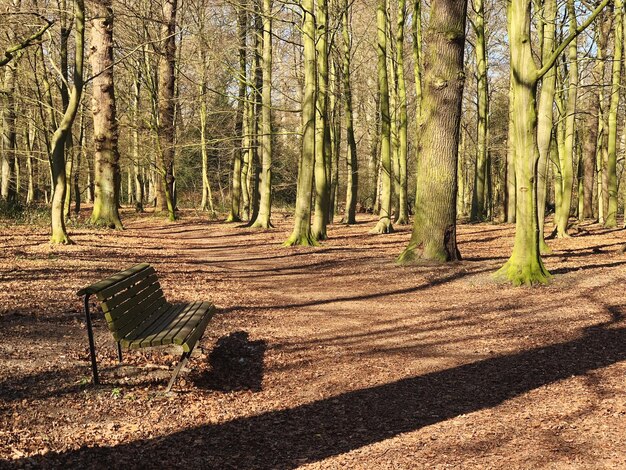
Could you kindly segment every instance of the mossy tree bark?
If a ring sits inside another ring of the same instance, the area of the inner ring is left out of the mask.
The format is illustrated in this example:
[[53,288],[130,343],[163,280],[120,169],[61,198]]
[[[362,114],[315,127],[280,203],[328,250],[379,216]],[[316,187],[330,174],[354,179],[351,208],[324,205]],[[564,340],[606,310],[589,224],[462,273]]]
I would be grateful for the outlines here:
[[92,224],[121,229],[123,228],[118,209],[119,203],[119,187],[116,183],[119,176],[118,128],[116,116],[116,106],[114,86],[113,57],[113,13],[111,0],[103,0],[93,3],[93,15],[91,31],[90,63],[93,74],[92,93],[93,136],[95,148],[95,194],[93,210],[90,220]]
[[16,88],[17,66],[19,60],[14,60],[5,66],[4,80],[3,99],[4,108],[2,111],[2,180],[0,193],[0,197],[9,204],[15,204],[17,201],[17,195],[16,172],[15,162],[17,147],[16,116],[16,105],[15,94]]
[[175,90],[176,40],[176,24],[177,0],[163,0],[162,13],[163,22],[160,35],[163,39],[159,70],[159,96],[158,100],[159,112],[158,135],[159,145],[158,160],[157,164],[160,175],[159,188],[157,192],[157,205],[156,209],[160,211],[167,210],[169,220],[176,220],[174,197],[174,167],[175,145]]
[[465,26],[467,0],[434,0],[431,5],[430,21],[425,34],[429,45],[424,58],[424,85],[420,125],[419,154],[417,165],[417,186],[415,218],[410,242],[399,258],[399,262],[406,263],[424,260],[430,260],[442,262],[461,259],[456,242],[456,216],[457,168],[463,87],[465,78],[464,73]]
[[377,34],[378,80],[380,107],[381,129],[381,156],[380,161],[382,186],[380,200],[379,221],[369,233],[376,234],[381,234],[394,232],[391,220],[392,185],[391,176],[391,125],[389,95],[389,86],[387,68],[387,36],[388,22],[386,4],[386,0],[378,0],[377,9]]
[[476,148],[476,163],[470,220],[475,222],[486,220],[487,216],[486,199],[487,167],[487,154],[488,150],[487,133],[488,98],[487,61],[485,26],[484,0],[472,0],[474,13],[472,23],[475,34],[476,73],[477,79],[477,125]]
[[315,140],[315,211],[312,232],[314,238],[321,241],[327,239],[327,224],[329,220],[330,180],[329,170],[331,157],[328,112],[328,72],[329,68],[328,49],[328,7],[327,0],[316,0],[316,21],[317,35],[316,39],[317,57],[317,82]]
[[66,141],[78,111],[82,94],[83,82],[84,36],[84,27],[85,23],[84,14],[84,0],[74,0],[74,26],[75,44],[73,80],[67,106],[58,127],[53,134],[51,142],[51,164],[52,182],[54,190],[51,203],[51,243],[60,244],[72,243],[65,228],[64,205],[66,186],[65,161],[65,153]]
[[[567,229],[571,210],[572,196],[574,179],[573,168],[575,145],[575,122],[577,102],[578,82],[578,64],[577,59],[578,45],[575,38],[569,45],[568,52],[569,64],[567,90],[567,100],[564,111],[565,113],[563,143],[560,166],[561,170],[561,202],[556,212],[557,237],[562,238],[568,237]],[[577,26],[574,0],[567,0],[567,6],[569,21],[569,34],[574,34]]]
[[272,188],[271,184],[272,174],[272,121],[271,102],[272,80],[272,13],[271,8],[272,4],[271,0],[263,0],[263,36],[262,59],[262,77],[263,85],[261,98],[262,122],[262,132],[261,143],[262,163],[260,181],[260,200],[259,211],[256,219],[251,226],[254,228],[263,228],[267,229],[272,227],[271,220],[271,210]]
[[615,0],[614,9],[614,50],[612,64],[612,75],[610,104],[608,114],[608,132],[607,137],[608,141],[607,145],[608,155],[606,171],[607,171],[607,181],[608,203],[607,211],[605,215],[605,227],[610,228],[617,227],[618,196],[617,173],[617,155],[616,151],[617,143],[617,117],[620,97],[621,77],[621,68],[623,45],[623,35],[624,5],[623,0]]
[[[553,66],[544,76],[541,83],[541,91],[538,108],[537,141],[539,156],[537,171],[537,205],[540,253],[549,253],[551,250],[545,241],[544,230],[547,187],[547,171],[552,137],[554,100],[556,89],[556,71]],[[542,36],[542,63],[548,60],[553,53],[555,45],[556,17],[557,9],[556,0],[544,0],[541,26]]]
[[544,266],[540,256],[537,205],[537,195],[536,176],[539,153],[537,143],[537,121],[536,98],[538,81],[551,69],[559,56],[565,49],[595,18],[609,1],[604,0],[587,19],[584,23],[566,38],[542,64],[541,68],[537,67],[532,55],[530,36],[531,32],[531,0],[512,0],[508,3],[507,16],[512,84],[512,94],[511,111],[516,179],[516,233],[512,255],[502,268],[495,274],[496,278],[508,280],[515,285],[545,283],[551,276]]
[[343,78],[344,110],[347,144],[347,181],[346,204],[346,216],[345,221],[348,225],[356,223],[356,211],[358,187],[358,178],[359,174],[358,169],[357,148],[354,129],[351,77],[351,61],[352,45],[350,16],[351,6],[348,0],[343,0],[342,23],[343,49]]
[[406,83],[404,71],[404,46],[406,10],[406,0],[398,0],[398,12],[396,38],[396,67],[397,89],[398,109],[397,114],[398,151],[399,175],[398,213],[396,215],[396,224],[405,225],[409,223],[408,204],[408,196],[407,192],[408,188],[407,174],[408,156],[408,120]]
[[505,201],[506,223],[516,223],[516,185],[515,162],[515,138],[513,124],[513,110],[511,104],[513,101],[513,83],[512,70],[510,74],[509,101],[509,109],[508,138],[506,162],[506,184]]
[[303,12],[302,39],[304,50],[304,88],[302,106],[302,151],[299,163],[297,187],[297,193],[294,230],[284,244],[286,246],[300,245],[307,246],[314,246],[318,243],[312,235],[311,230],[311,201],[313,189],[313,179],[316,141],[315,137],[316,115],[316,51],[315,47],[316,33],[314,4],[313,0],[302,0],[301,5]]
[[249,166],[248,170],[250,175],[250,214],[248,226],[252,225],[258,217],[260,205],[260,196],[259,191],[260,187],[259,180],[261,171],[259,150],[261,145],[260,124],[262,109],[263,77],[262,69],[263,37],[262,0],[253,0],[254,30],[254,58],[252,68],[254,71],[254,85],[252,93],[251,113],[250,122],[250,145]]
[[242,136],[244,119],[247,82],[247,21],[248,17],[247,12],[248,4],[247,0],[240,0],[237,10],[238,24],[239,72],[238,80],[239,84],[238,91],[238,97],[235,121],[235,140],[233,152],[232,178],[231,189],[231,205],[229,214],[225,222],[237,222],[241,221],[242,179],[242,160],[243,148],[242,144],[243,140]]

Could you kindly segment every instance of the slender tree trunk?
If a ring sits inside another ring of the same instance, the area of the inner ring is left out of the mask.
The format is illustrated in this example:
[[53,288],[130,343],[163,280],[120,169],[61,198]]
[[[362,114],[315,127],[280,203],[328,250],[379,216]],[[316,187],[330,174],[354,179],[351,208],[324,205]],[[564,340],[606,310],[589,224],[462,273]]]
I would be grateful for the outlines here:
[[74,173],[74,197],[75,203],[74,212],[78,217],[81,207],[81,197],[80,184],[81,166],[83,159],[86,155],[85,148],[85,108],[83,105],[81,109],[79,137],[79,147],[76,154],[77,159],[76,162],[76,167]]
[[356,223],[356,208],[358,197],[358,169],[357,148],[354,129],[351,77],[351,60],[352,46],[350,14],[351,10],[348,0],[343,0],[342,23],[343,47],[343,81],[344,103],[344,112],[346,129],[347,147],[347,153],[346,157],[347,167],[346,217],[344,221],[348,224],[352,224]]
[[260,186],[260,174],[261,172],[259,151],[262,144],[262,139],[259,134],[260,121],[262,110],[263,79],[262,70],[263,38],[263,22],[261,12],[261,0],[254,0],[255,46],[254,48],[255,52],[253,68],[255,72],[254,103],[252,111],[251,127],[252,133],[250,167],[251,173],[250,196],[250,221],[248,225],[252,225],[257,220],[260,207],[260,196],[259,192]]
[[111,0],[101,0],[93,4],[94,10],[92,24],[90,63],[94,74],[92,95],[93,133],[95,148],[95,196],[93,210],[90,220],[92,224],[121,229],[123,228],[120,218],[118,209],[120,201],[120,187],[117,181],[121,181],[119,163],[118,141],[119,137],[116,115],[116,103],[114,90],[113,57],[113,13]]
[[509,108],[508,137],[506,161],[506,202],[505,206],[506,218],[506,223],[516,223],[516,188],[515,157],[515,134],[513,124],[513,77],[511,71],[510,76],[509,101]]
[[235,119],[235,135],[236,139],[234,143],[233,156],[233,165],[231,195],[231,205],[230,212],[226,220],[228,222],[237,222],[241,221],[242,177],[241,171],[242,161],[242,134],[244,117],[247,82],[247,17],[248,0],[240,0],[237,13],[238,17],[239,67],[239,75],[238,79],[239,83],[237,108]]
[[16,117],[16,102],[15,97],[17,73],[17,65],[20,60],[14,60],[5,66],[4,81],[4,108],[2,111],[2,142],[3,146],[2,151],[2,181],[0,195],[1,198],[11,204],[17,203],[17,186],[15,161],[17,149]]
[[476,68],[477,80],[477,111],[476,164],[470,221],[484,221],[487,216],[487,210],[485,206],[486,196],[487,168],[487,125],[488,103],[487,57],[486,46],[484,0],[473,0],[473,8],[475,13],[473,23],[474,31],[476,36],[475,41]]
[[316,31],[313,0],[302,0],[301,4],[303,12],[302,40],[304,47],[304,89],[302,107],[302,152],[299,164],[294,230],[286,241],[284,246],[302,245],[309,246],[318,244],[311,233],[311,201],[313,189],[313,179],[316,141],[315,136],[316,114],[316,51],[315,47]]
[[387,69],[387,27],[388,21],[385,0],[378,0],[377,12],[378,62],[378,80],[381,120],[381,166],[382,178],[381,205],[379,213],[379,221],[369,233],[378,234],[389,233],[393,232],[393,227],[391,221],[391,202],[392,198],[391,177],[391,124],[389,98],[389,89]]
[[51,207],[51,243],[61,243],[66,244],[71,243],[65,227],[65,221],[63,209],[65,197],[66,180],[65,167],[65,149],[66,141],[77,113],[82,93],[83,81],[84,35],[84,0],[74,0],[75,40],[74,69],[72,88],[67,107],[59,125],[53,135],[51,143],[52,154],[51,159],[52,180],[54,189]]
[[417,172],[417,192],[415,217],[411,239],[407,247],[398,260],[403,263],[421,260],[451,261],[460,259],[456,238],[456,220],[457,170],[464,73],[465,24],[467,0],[434,0],[431,4],[430,21],[426,33],[428,46],[424,60],[424,90],[423,94]]
[[249,171],[251,154],[250,143],[251,140],[250,133],[251,108],[249,95],[246,95],[245,98],[243,114],[242,143],[242,156],[241,179],[242,201],[242,220],[248,220],[250,215]]
[[315,172],[315,211],[312,232],[314,238],[319,241],[327,239],[327,225],[329,218],[328,210],[330,195],[330,185],[328,169],[331,156],[330,149],[328,111],[328,32],[327,28],[328,18],[328,9],[327,0],[316,0],[316,18],[317,36],[316,40],[317,56],[317,97],[316,113]]
[[406,10],[406,0],[399,0],[398,5],[397,31],[396,42],[396,69],[397,87],[398,109],[397,123],[398,131],[399,192],[398,196],[399,206],[397,215],[396,224],[405,225],[409,223],[408,204],[408,183],[407,176],[408,154],[408,121],[406,84],[404,72],[404,46]]
[[206,52],[203,48],[200,52],[201,59],[203,66],[202,79],[199,90],[201,96],[200,113],[200,138],[202,162],[202,188],[201,211],[209,211],[211,216],[214,217],[215,213],[209,176],[209,169],[208,144],[206,135],[207,129],[207,97],[206,56]]
[[[568,53],[570,65],[568,77],[567,100],[565,111],[563,160],[561,164],[562,181],[561,198],[561,204],[557,213],[557,218],[556,222],[557,230],[557,236],[560,238],[568,237],[567,230],[571,209],[573,185],[574,181],[573,167],[575,144],[575,122],[578,85],[577,40],[573,40],[570,44]],[[574,0],[568,0],[567,5],[569,20],[569,34],[574,34],[577,26],[574,4]]]
[[262,135],[261,140],[262,164],[260,182],[260,200],[259,211],[256,219],[251,226],[254,228],[263,228],[267,229],[272,227],[271,220],[271,212],[272,190],[271,182],[272,178],[272,116],[271,107],[272,73],[272,0],[263,0],[263,37],[262,60],[262,78],[263,82],[262,95]]
[[[540,253],[548,253],[552,251],[545,241],[544,229],[546,206],[547,182],[547,172],[552,136],[554,99],[556,90],[556,69],[552,68],[543,76],[538,108],[537,140],[539,155],[537,171],[537,205]],[[557,9],[556,0],[544,0],[544,6],[542,18],[543,26],[542,63],[548,60],[554,51],[555,45],[555,26]]]
[[141,97],[141,74],[139,71],[134,79],[132,109],[132,121],[133,125],[132,132],[132,147],[134,182],[134,188],[135,210],[138,212],[144,212],[144,187],[143,174],[141,170],[141,161],[139,150],[139,109]]
[[608,205],[607,212],[605,215],[605,227],[610,228],[617,227],[618,196],[617,173],[617,116],[619,104],[621,81],[621,68],[623,45],[623,29],[624,5],[622,0],[615,0],[614,13],[614,49],[612,65],[612,77],[610,105],[608,115],[608,131],[607,138],[608,142],[607,147],[608,154],[606,170],[607,170],[607,183]]
[[158,101],[159,111],[158,136],[159,147],[157,167],[160,177],[157,194],[157,211],[167,210],[169,220],[175,220],[174,187],[175,126],[174,122],[175,116],[175,74],[176,52],[176,22],[177,0],[163,0],[162,9],[163,21],[160,35],[163,39],[159,70],[159,97]]

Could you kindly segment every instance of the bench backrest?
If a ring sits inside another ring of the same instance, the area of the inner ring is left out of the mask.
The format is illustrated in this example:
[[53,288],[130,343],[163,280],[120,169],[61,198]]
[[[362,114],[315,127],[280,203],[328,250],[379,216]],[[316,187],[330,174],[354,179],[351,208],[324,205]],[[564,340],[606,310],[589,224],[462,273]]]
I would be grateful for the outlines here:
[[133,269],[127,270],[129,274],[119,273],[116,277],[116,282],[94,293],[99,300],[110,330],[117,342],[146,320],[146,318],[169,306],[162,291],[154,268],[148,265],[139,265]]

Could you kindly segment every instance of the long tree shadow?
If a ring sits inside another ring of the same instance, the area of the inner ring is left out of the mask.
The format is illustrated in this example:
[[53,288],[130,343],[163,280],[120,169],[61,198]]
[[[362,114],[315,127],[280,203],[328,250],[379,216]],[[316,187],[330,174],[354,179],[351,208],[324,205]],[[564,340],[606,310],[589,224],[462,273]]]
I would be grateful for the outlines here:
[[61,453],[49,453],[13,463],[35,465],[44,467],[101,465],[118,467],[136,464],[143,458],[163,463],[205,468],[272,469],[291,469],[308,462],[314,462],[384,440],[468,413],[496,406],[507,400],[542,386],[626,360],[626,328],[608,328],[611,323],[621,320],[623,314],[618,311],[610,313],[614,320],[586,329],[579,339],[485,360],[365,389],[350,392],[290,409],[274,411],[255,416],[240,418],[221,424],[199,426],[169,435],[108,447],[87,448]]

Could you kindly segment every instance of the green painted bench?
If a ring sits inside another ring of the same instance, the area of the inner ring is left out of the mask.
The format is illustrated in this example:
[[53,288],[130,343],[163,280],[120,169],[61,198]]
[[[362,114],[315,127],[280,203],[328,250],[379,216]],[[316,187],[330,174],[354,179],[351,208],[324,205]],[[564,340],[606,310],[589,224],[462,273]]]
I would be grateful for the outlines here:
[[77,296],[84,296],[84,303],[94,385],[99,383],[92,324],[89,309],[89,297],[94,294],[98,299],[109,328],[117,344],[118,358],[122,363],[122,348],[131,349],[171,345],[181,345],[183,350],[182,356],[175,368],[167,387],[167,392],[171,389],[181,369],[187,362],[195,346],[202,336],[215,310],[210,302],[197,302],[173,305],[167,302],[161,289],[155,269],[148,264],[143,263],[132,267],[78,291]]

